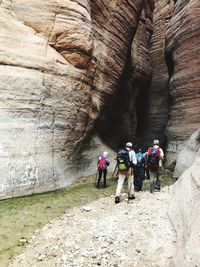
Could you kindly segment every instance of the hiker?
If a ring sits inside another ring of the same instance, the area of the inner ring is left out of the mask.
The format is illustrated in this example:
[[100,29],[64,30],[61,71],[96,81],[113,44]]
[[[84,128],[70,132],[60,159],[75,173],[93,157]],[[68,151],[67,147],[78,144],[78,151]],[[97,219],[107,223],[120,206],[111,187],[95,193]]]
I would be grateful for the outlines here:
[[106,183],[107,171],[107,167],[108,167],[110,163],[108,159],[108,152],[106,151],[104,151],[102,156],[100,156],[98,161],[97,163],[98,173],[98,177],[96,187],[99,188],[100,181],[101,181],[102,175],[103,173],[103,183],[104,187],[106,187]]
[[162,167],[164,158],[164,153],[162,149],[162,148],[159,147],[159,140],[154,140],[153,143],[153,147],[150,147],[148,150],[148,165],[150,177],[150,191],[152,194],[155,190],[156,189],[160,191],[160,174],[159,169]]
[[116,204],[120,202],[120,198],[125,178],[127,178],[128,182],[128,200],[135,199],[134,193],[133,180],[133,170],[134,164],[135,166],[137,162],[136,158],[135,153],[132,149],[132,143],[130,142],[126,143],[126,144],[124,149],[120,149],[118,153],[117,154],[118,177],[118,182],[116,191],[115,202]]
[[136,152],[137,165],[136,163],[135,169],[134,186],[134,190],[138,192],[141,191],[142,191],[143,181],[145,177],[145,167],[146,159],[145,154],[142,153],[142,149],[139,149],[137,154]]
[[145,178],[144,179],[150,180],[149,168],[148,163],[148,152],[146,152],[144,153],[145,157]]

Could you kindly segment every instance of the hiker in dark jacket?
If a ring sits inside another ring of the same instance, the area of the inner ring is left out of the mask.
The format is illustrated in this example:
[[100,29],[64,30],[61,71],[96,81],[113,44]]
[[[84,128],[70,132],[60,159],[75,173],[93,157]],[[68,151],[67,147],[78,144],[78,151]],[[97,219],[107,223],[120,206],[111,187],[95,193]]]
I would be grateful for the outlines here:
[[145,173],[145,166],[146,160],[145,156],[142,152],[142,149],[139,149],[137,154],[136,152],[137,165],[136,163],[135,169],[134,186],[134,190],[138,192],[141,191],[142,191],[143,182]]
[[150,192],[152,193],[156,190],[154,189],[160,190],[160,177],[159,169],[162,168],[163,161],[164,157],[164,153],[162,149],[162,148],[159,147],[159,140],[154,140],[153,142],[153,146],[148,149],[148,165],[150,177]]
[[99,188],[100,180],[101,182],[102,175],[103,173],[103,183],[104,187],[106,187],[106,183],[107,171],[107,167],[108,167],[110,163],[108,159],[108,152],[106,151],[102,153],[104,154],[103,155],[99,157],[97,164],[98,172],[98,177],[96,187]]

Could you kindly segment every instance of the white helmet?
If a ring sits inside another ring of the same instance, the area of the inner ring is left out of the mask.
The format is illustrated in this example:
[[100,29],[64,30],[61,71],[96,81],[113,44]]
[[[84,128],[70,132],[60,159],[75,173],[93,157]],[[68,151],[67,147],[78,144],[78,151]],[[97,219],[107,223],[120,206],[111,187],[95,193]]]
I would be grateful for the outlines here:
[[127,142],[126,145],[126,147],[132,148],[132,143],[131,142]]
[[153,140],[153,144],[155,145],[159,145],[159,140]]
[[108,152],[106,151],[103,152],[103,157],[107,157],[108,156]]

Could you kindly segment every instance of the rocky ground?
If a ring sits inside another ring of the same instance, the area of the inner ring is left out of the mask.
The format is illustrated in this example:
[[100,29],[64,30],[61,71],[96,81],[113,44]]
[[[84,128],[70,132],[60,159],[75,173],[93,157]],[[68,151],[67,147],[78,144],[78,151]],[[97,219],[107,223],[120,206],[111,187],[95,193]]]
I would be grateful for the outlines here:
[[136,193],[136,199],[128,203],[124,194],[121,204],[114,205],[114,196],[104,198],[94,202],[89,205],[67,211],[63,216],[51,222],[34,235],[31,243],[25,252],[17,257],[10,265],[14,267],[41,266],[57,266],[61,267],[84,266],[136,267],[165,267],[170,266],[175,250],[176,240],[176,236],[173,230],[167,213],[169,202],[172,196],[170,187],[166,187],[160,192],[156,192],[152,194],[145,192]]

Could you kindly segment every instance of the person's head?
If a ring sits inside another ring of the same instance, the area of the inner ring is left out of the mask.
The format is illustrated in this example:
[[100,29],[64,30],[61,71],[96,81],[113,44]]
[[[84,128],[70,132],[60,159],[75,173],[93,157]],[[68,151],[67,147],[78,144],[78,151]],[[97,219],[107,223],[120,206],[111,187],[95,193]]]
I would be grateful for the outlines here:
[[153,144],[155,145],[159,145],[159,140],[155,139],[154,141],[153,139]]
[[141,152],[142,154],[142,149],[140,148],[139,147],[138,152]]
[[127,142],[125,146],[126,148],[131,150],[133,145],[132,144],[131,142]]
[[103,152],[103,157],[108,157],[108,152],[106,151]]

